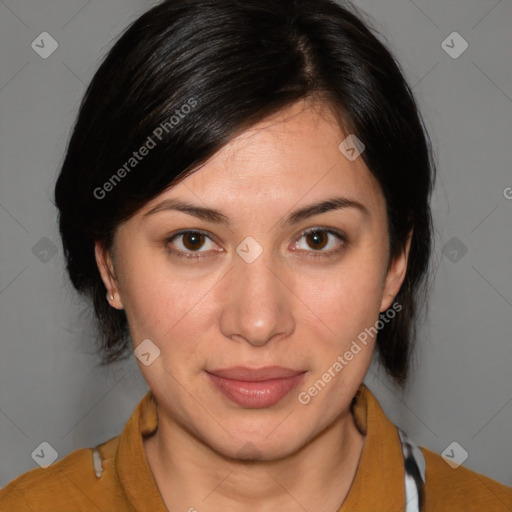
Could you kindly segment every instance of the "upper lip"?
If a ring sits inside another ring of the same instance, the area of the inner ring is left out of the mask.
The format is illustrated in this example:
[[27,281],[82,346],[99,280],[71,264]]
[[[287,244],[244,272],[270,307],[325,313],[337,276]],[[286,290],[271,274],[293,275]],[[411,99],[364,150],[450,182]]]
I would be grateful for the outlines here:
[[273,366],[254,369],[246,367],[238,366],[229,368],[215,369],[206,372],[222,378],[245,381],[263,381],[272,379],[287,378],[293,377],[306,372],[283,367]]

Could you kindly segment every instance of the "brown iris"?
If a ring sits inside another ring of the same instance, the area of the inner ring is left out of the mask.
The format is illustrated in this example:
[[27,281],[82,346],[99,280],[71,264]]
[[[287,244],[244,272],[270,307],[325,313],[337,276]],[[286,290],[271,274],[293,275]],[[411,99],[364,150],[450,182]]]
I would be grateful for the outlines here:
[[200,233],[183,233],[182,236],[183,244],[187,249],[192,251],[199,249],[204,243],[205,234]]
[[318,249],[323,249],[326,245],[328,241],[328,234],[322,231],[313,231],[306,234],[306,238],[309,244],[311,239],[313,242],[313,244],[309,246]]

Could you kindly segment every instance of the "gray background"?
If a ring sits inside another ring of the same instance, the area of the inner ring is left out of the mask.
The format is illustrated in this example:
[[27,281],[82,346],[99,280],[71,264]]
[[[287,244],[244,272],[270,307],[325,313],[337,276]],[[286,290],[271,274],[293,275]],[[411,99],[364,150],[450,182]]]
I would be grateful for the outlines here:
[[[420,330],[415,372],[408,389],[401,394],[376,366],[365,379],[391,420],[422,445],[440,453],[455,440],[470,454],[463,465],[512,486],[511,444],[512,394],[510,334],[512,330],[511,216],[512,174],[510,169],[512,145],[512,79],[511,50],[512,6],[510,0],[361,0],[355,3],[370,15],[403,66],[425,116],[438,159],[439,178],[433,202],[437,230],[435,255],[436,277],[431,297],[429,319]],[[78,105],[99,61],[123,28],[156,2],[137,0],[0,0],[0,266],[0,485],[37,466],[30,455],[43,440],[51,444],[62,458],[74,449],[96,445],[120,433],[130,414],[147,389],[133,358],[110,369],[97,369],[90,312],[66,279],[52,196],[54,184]],[[60,44],[48,59],[41,58],[30,45],[45,30]],[[459,58],[450,57],[440,44],[455,30],[470,44]]]

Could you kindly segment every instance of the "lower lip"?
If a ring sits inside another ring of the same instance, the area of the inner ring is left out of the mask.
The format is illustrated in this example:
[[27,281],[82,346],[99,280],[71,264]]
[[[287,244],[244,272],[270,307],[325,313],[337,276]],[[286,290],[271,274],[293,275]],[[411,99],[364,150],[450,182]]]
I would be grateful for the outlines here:
[[223,378],[213,374],[207,373],[208,376],[217,388],[228,398],[242,407],[251,408],[265,408],[270,407],[276,404],[284,398],[288,394],[304,379],[305,372],[292,377],[274,379],[263,381],[243,381]]

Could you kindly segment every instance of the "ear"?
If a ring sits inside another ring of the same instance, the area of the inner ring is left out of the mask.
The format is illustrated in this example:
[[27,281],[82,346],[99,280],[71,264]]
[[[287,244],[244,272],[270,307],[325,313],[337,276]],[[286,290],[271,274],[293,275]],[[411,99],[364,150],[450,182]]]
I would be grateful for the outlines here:
[[398,293],[406,275],[407,267],[413,231],[411,230],[408,235],[404,248],[391,262],[389,266],[384,285],[383,294],[381,303],[380,312],[386,311],[391,305],[393,300]]
[[[106,299],[112,307],[119,309],[123,309],[119,288],[115,272],[113,261],[110,253],[106,250],[101,242],[95,240],[95,259],[103,282],[107,291]],[[114,299],[110,299],[112,295]]]

